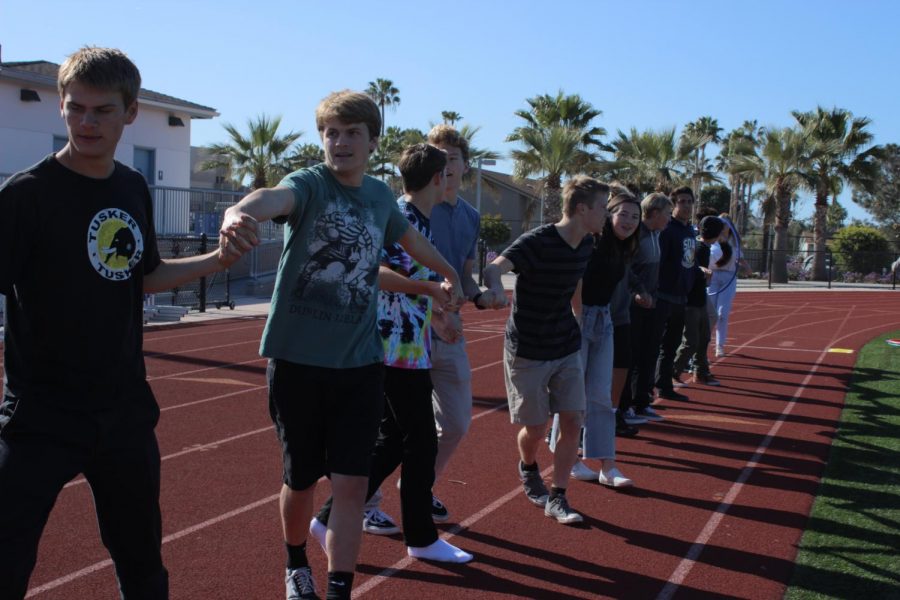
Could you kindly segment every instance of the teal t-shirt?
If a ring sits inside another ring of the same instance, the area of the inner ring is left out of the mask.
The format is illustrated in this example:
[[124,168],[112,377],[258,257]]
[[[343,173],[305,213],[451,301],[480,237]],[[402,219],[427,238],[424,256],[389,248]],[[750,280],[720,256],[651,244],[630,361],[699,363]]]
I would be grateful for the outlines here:
[[348,187],[339,183],[323,163],[288,175],[277,185],[293,190],[296,203],[285,225],[285,245],[279,264],[270,312],[262,337],[260,355],[301,364],[332,368],[351,368],[383,362],[382,342],[376,327],[377,279],[381,248],[397,241],[405,232],[409,223],[399,210],[390,190],[384,183],[366,175],[360,187]]

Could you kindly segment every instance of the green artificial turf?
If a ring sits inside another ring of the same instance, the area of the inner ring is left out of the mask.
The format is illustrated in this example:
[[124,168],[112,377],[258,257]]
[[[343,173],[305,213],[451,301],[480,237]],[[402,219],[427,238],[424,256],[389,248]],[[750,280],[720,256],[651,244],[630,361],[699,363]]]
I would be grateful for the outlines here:
[[785,595],[786,599],[833,598],[900,599],[900,348],[887,345],[887,338],[900,338],[900,330],[876,338],[862,349],[854,371],[842,416],[824,475],[797,558],[794,576]]

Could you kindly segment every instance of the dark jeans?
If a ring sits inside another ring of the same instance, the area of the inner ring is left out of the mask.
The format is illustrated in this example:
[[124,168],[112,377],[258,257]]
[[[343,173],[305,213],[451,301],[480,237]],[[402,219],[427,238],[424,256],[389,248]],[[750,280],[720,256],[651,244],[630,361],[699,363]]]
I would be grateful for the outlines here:
[[[401,466],[401,502],[403,533],[406,546],[425,547],[437,541],[438,537],[431,513],[435,458],[437,454],[437,437],[431,398],[432,386],[429,369],[405,369],[386,367],[385,372],[385,409],[374,451],[367,495],[368,500],[388,476]],[[327,524],[332,502],[330,497],[317,516],[318,520]]]
[[652,393],[660,342],[665,321],[666,313],[653,308],[646,309],[633,304],[630,310],[630,329],[632,358],[627,380],[620,401],[619,410],[623,412],[629,408],[642,409],[648,406],[652,400]]
[[674,363],[676,352],[681,343],[684,330],[684,319],[685,305],[673,303],[659,299],[656,306],[661,318],[665,315],[665,323],[662,335],[656,367],[656,378],[655,385],[661,391],[673,392],[672,378],[674,373]]
[[710,340],[710,323],[706,305],[702,307],[686,306],[684,316],[684,332],[682,342],[677,352],[673,368],[675,374],[679,374],[687,370],[689,361],[693,360],[693,370],[695,374],[707,377],[710,373],[707,351]]
[[162,530],[159,503],[160,479],[160,455],[154,431],[159,412],[151,397],[152,406],[135,407],[147,401],[123,396],[122,407],[92,412],[73,411],[43,401],[6,398],[0,406],[0,598],[7,600],[23,598],[36,561],[39,540],[57,496],[68,481],[83,473],[92,490],[102,540],[113,560],[122,598],[127,600],[168,598],[168,576],[161,559]]

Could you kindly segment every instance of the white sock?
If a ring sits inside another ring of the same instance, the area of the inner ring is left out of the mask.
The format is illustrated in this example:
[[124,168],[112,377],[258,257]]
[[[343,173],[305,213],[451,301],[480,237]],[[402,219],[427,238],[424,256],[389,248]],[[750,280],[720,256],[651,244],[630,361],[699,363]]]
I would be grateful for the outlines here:
[[473,555],[466,552],[439,538],[436,542],[424,547],[407,547],[409,557],[445,562],[458,563],[467,563],[473,559]]
[[310,522],[309,533],[318,541],[322,548],[327,554],[326,547],[326,535],[327,529],[326,525],[314,517]]

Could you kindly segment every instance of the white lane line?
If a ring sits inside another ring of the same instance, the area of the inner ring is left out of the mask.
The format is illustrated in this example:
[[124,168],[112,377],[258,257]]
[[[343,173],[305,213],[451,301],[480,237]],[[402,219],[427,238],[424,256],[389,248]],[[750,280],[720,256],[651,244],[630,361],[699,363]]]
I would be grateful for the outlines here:
[[[689,574],[706,545],[743,488],[744,484],[751,475],[792,410],[828,354],[827,351],[822,351],[808,374],[803,380],[795,393],[756,450],[754,454],[705,525],[687,553],[670,576],[666,584],[657,596],[655,600],[670,600]],[[838,335],[850,319],[851,310],[846,315],[831,342],[830,346],[850,336],[839,337]],[[884,330],[885,325],[884,324],[864,330]],[[855,335],[862,332],[858,330],[851,335]]]
[[264,357],[260,357],[249,360],[206,367],[164,375],[156,376],[147,378],[147,381],[155,381],[165,379],[170,379],[192,374],[220,369],[227,369],[233,367],[251,364],[256,362],[267,361],[268,359]]
[[264,324],[263,320],[256,324],[230,328],[199,331],[192,329],[190,332],[173,335],[164,335],[162,331],[159,335],[151,335],[145,330],[143,338],[145,343],[188,337],[195,337],[199,335],[217,335],[222,333],[247,330],[248,329],[261,329]]
[[[164,537],[161,544],[166,544],[244,513],[266,505],[278,499],[280,494],[275,494],[187,528]],[[46,592],[111,566],[113,564],[110,559],[106,559],[37,587],[30,589],[25,597],[30,598],[42,593]]]
[[[270,425],[262,428],[239,434],[204,444],[198,444],[174,453],[160,457],[162,462],[192,453],[215,449],[224,444],[269,431],[273,430],[274,426]],[[80,477],[64,485],[64,489],[86,483],[86,479]]]
[[268,385],[262,385],[247,389],[240,390],[207,398],[170,406],[160,409],[160,413],[172,410],[184,408],[210,402],[243,394],[255,392],[260,390],[267,389]]

